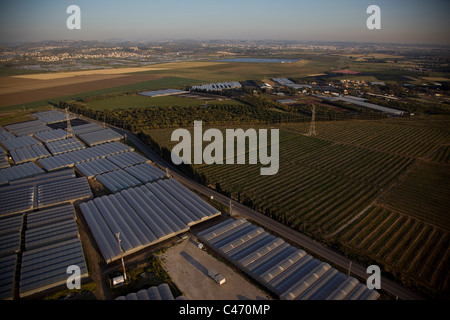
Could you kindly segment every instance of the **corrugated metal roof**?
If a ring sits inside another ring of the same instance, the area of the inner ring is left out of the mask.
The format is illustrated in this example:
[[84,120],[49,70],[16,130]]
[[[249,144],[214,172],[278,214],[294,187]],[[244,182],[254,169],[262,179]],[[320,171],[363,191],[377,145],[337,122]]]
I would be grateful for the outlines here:
[[281,239],[271,235],[260,228],[253,226],[244,219],[235,220],[231,219],[198,233],[197,237],[224,257],[267,288],[272,292],[278,294],[281,299],[293,299],[308,300],[343,299],[348,298],[364,300],[378,299],[379,295],[375,290],[370,290],[366,287],[362,291],[358,286],[359,282],[354,277],[349,277],[333,268],[329,264],[316,259],[302,250],[294,247],[286,243]]

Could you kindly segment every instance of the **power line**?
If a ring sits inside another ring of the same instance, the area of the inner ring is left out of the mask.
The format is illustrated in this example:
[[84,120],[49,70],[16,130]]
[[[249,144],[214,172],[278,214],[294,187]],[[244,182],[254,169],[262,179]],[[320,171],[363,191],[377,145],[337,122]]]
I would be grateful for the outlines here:
[[309,131],[307,135],[310,136],[316,136],[316,132],[315,117],[316,116],[315,111],[315,105],[313,105],[312,111],[312,115],[310,127]]

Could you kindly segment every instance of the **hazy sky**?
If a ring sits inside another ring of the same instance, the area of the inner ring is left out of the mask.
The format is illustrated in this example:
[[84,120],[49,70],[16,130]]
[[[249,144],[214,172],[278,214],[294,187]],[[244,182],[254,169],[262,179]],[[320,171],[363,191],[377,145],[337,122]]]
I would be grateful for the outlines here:
[[[324,0],[314,1],[292,0],[189,0],[121,0],[68,0],[0,0],[0,42],[53,40],[105,40],[113,38],[121,38],[127,40],[202,39],[255,39],[336,41],[450,44],[449,29],[450,1],[442,0]],[[67,6],[77,4],[81,9],[81,30],[67,30],[66,21],[70,15],[66,13]],[[366,21],[370,15],[366,13],[367,6],[377,4],[381,9],[381,30],[369,30],[366,26]]]

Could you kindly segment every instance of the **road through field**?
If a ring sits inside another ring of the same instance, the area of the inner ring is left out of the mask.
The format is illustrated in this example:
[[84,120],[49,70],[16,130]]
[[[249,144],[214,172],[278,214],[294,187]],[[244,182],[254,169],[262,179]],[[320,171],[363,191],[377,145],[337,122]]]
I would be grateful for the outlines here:
[[[213,196],[215,200],[220,202],[227,206],[231,203],[233,215],[238,215],[245,218],[251,219],[265,228],[273,231],[303,248],[318,258],[322,258],[339,267],[344,270],[347,270],[351,261],[351,274],[365,280],[371,275],[366,273],[367,267],[353,261],[310,238],[246,206],[200,184],[182,174],[173,166],[163,159],[149,147],[136,137],[125,130],[110,126],[122,134],[126,134],[128,140],[130,141],[155,163],[164,168],[168,168],[170,174],[176,179],[191,189],[195,190],[209,197]],[[381,288],[392,295],[403,300],[421,300],[421,297],[393,281],[382,276],[381,279]],[[94,121],[91,119],[85,118],[86,121]]]

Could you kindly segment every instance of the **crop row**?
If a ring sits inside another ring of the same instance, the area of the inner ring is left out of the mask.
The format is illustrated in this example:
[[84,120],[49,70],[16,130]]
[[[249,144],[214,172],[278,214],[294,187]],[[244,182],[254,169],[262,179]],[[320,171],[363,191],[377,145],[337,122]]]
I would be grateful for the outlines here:
[[421,162],[410,172],[408,177],[393,189],[385,198],[384,203],[395,210],[421,219],[434,224],[438,227],[441,227],[450,230],[450,218],[448,214],[448,209],[450,206],[450,186],[447,181],[450,181],[450,174],[446,166],[432,163]]
[[430,286],[444,290],[448,290],[450,281],[448,271],[450,260],[449,254],[450,238],[448,233],[416,219],[402,215],[384,208],[375,206],[366,212],[364,216],[356,220],[346,228],[338,235],[339,239],[355,251],[367,254],[382,262],[391,269],[404,274]]
[[450,162],[450,145],[446,145],[441,147],[432,155],[431,159],[432,161],[441,163],[445,164],[449,164]]

